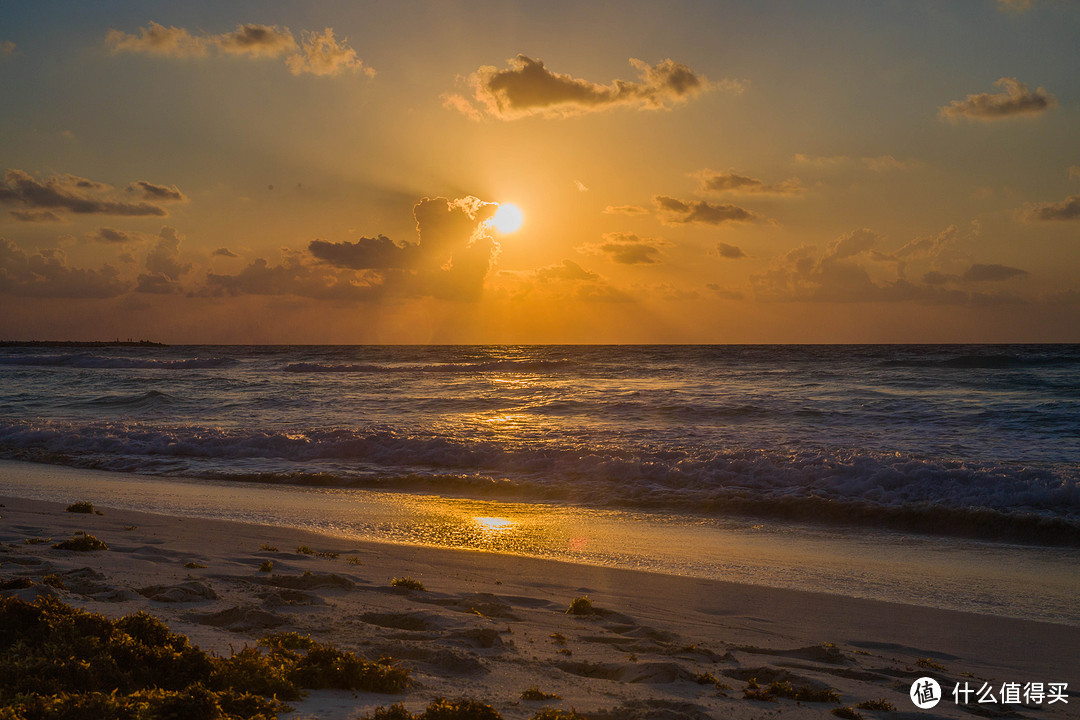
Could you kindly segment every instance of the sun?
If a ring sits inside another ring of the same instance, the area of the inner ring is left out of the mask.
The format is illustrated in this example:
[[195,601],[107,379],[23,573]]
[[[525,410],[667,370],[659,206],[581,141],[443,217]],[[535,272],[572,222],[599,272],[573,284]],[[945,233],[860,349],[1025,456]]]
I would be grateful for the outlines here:
[[505,204],[500,204],[494,216],[490,221],[492,226],[501,233],[506,234],[515,232],[521,227],[524,221],[524,217],[522,211],[514,204],[507,203]]

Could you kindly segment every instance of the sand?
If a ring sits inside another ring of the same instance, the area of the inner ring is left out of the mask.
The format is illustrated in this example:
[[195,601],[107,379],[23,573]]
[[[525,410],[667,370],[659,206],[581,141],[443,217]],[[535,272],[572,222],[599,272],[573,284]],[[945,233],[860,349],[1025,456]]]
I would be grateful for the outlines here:
[[[915,718],[988,716],[1053,718],[1080,717],[1080,628],[806,592],[565,563],[484,552],[353,541],[286,528],[105,509],[101,515],[68,513],[62,504],[3,497],[0,512],[0,577],[60,575],[67,589],[57,590],[43,583],[4,592],[28,599],[51,592],[73,605],[115,617],[145,609],[204,649],[226,654],[270,632],[296,630],[372,659],[388,654],[410,669],[414,683],[402,696],[316,690],[287,717],[351,720],[378,706],[399,702],[417,712],[437,697],[470,697],[490,703],[508,719],[529,718],[541,707],[572,708],[587,716],[609,718],[832,718],[833,703],[751,700],[743,696],[748,681],[788,680],[795,686],[836,689],[844,706],[885,697],[897,711],[859,710],[863,717]],[[989,682],[996,698],[1003,682],[1069,683],[1068,703],[1028,705],[955,704],[950,693],[958,681],[977,689]],[[933,676],[944,688],[945,699],[932,710],[917,710],[907,695],[914,678]],[[27,538],[65,539],[82,530],[108,542],[108,551],[78,552],[52,549],[51,543],[26,544]],[[596,611],[578,616],[565,613],[572,600],[588,595]],[[408,576],[424,584],[424,591],[391,587],[392,578]],[[561,699],[523,701],[521,692],[534,686]],[[337,558],[296,553],[301,545]],[[698,683],[701,673],[711,673],[721,684]],[[273,561],[271,573],[258,570],[263,561]]]

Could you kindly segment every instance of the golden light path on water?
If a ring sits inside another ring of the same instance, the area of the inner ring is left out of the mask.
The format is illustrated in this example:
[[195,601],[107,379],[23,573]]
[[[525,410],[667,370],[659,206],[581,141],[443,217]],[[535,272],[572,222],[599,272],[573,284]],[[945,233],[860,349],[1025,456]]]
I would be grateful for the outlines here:
[[69,503],[72,486],[104,507],[294,527],[361,541],[390,542],[503,553],[784,588],[801,589],[905,603],[1051,621],[1080,626],[1078,548],[1033,547],[866,530],[836,529],[755,520],[681,517],[538,503],[513,503],[378,491],[159,478],[0,460],[5,479],[3,493],[20,497]]

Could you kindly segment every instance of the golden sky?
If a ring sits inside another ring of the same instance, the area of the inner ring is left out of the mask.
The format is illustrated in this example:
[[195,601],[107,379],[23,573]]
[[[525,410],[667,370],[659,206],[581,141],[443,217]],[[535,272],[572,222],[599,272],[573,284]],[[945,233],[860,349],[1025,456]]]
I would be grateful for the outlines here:
[[[508,343],[1080,341],[1080,4],[1066,0],[529,3],[491,2],[0,2],[0,306],[0,339],[147,338],[170,343]],[[521,228],[504,233],[491,218],[509,204],[523,213]]]

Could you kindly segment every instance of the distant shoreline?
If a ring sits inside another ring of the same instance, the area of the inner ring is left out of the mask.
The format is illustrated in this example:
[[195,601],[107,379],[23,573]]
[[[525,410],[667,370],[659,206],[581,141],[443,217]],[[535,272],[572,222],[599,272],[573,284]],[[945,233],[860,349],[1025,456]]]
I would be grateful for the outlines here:
[[144,340],[134,341],[130,340],[126,341],[0,341],[0,347],[54,347],[65,348],[69,347],[80,348],[123,347],[168,347],[168,344]]

